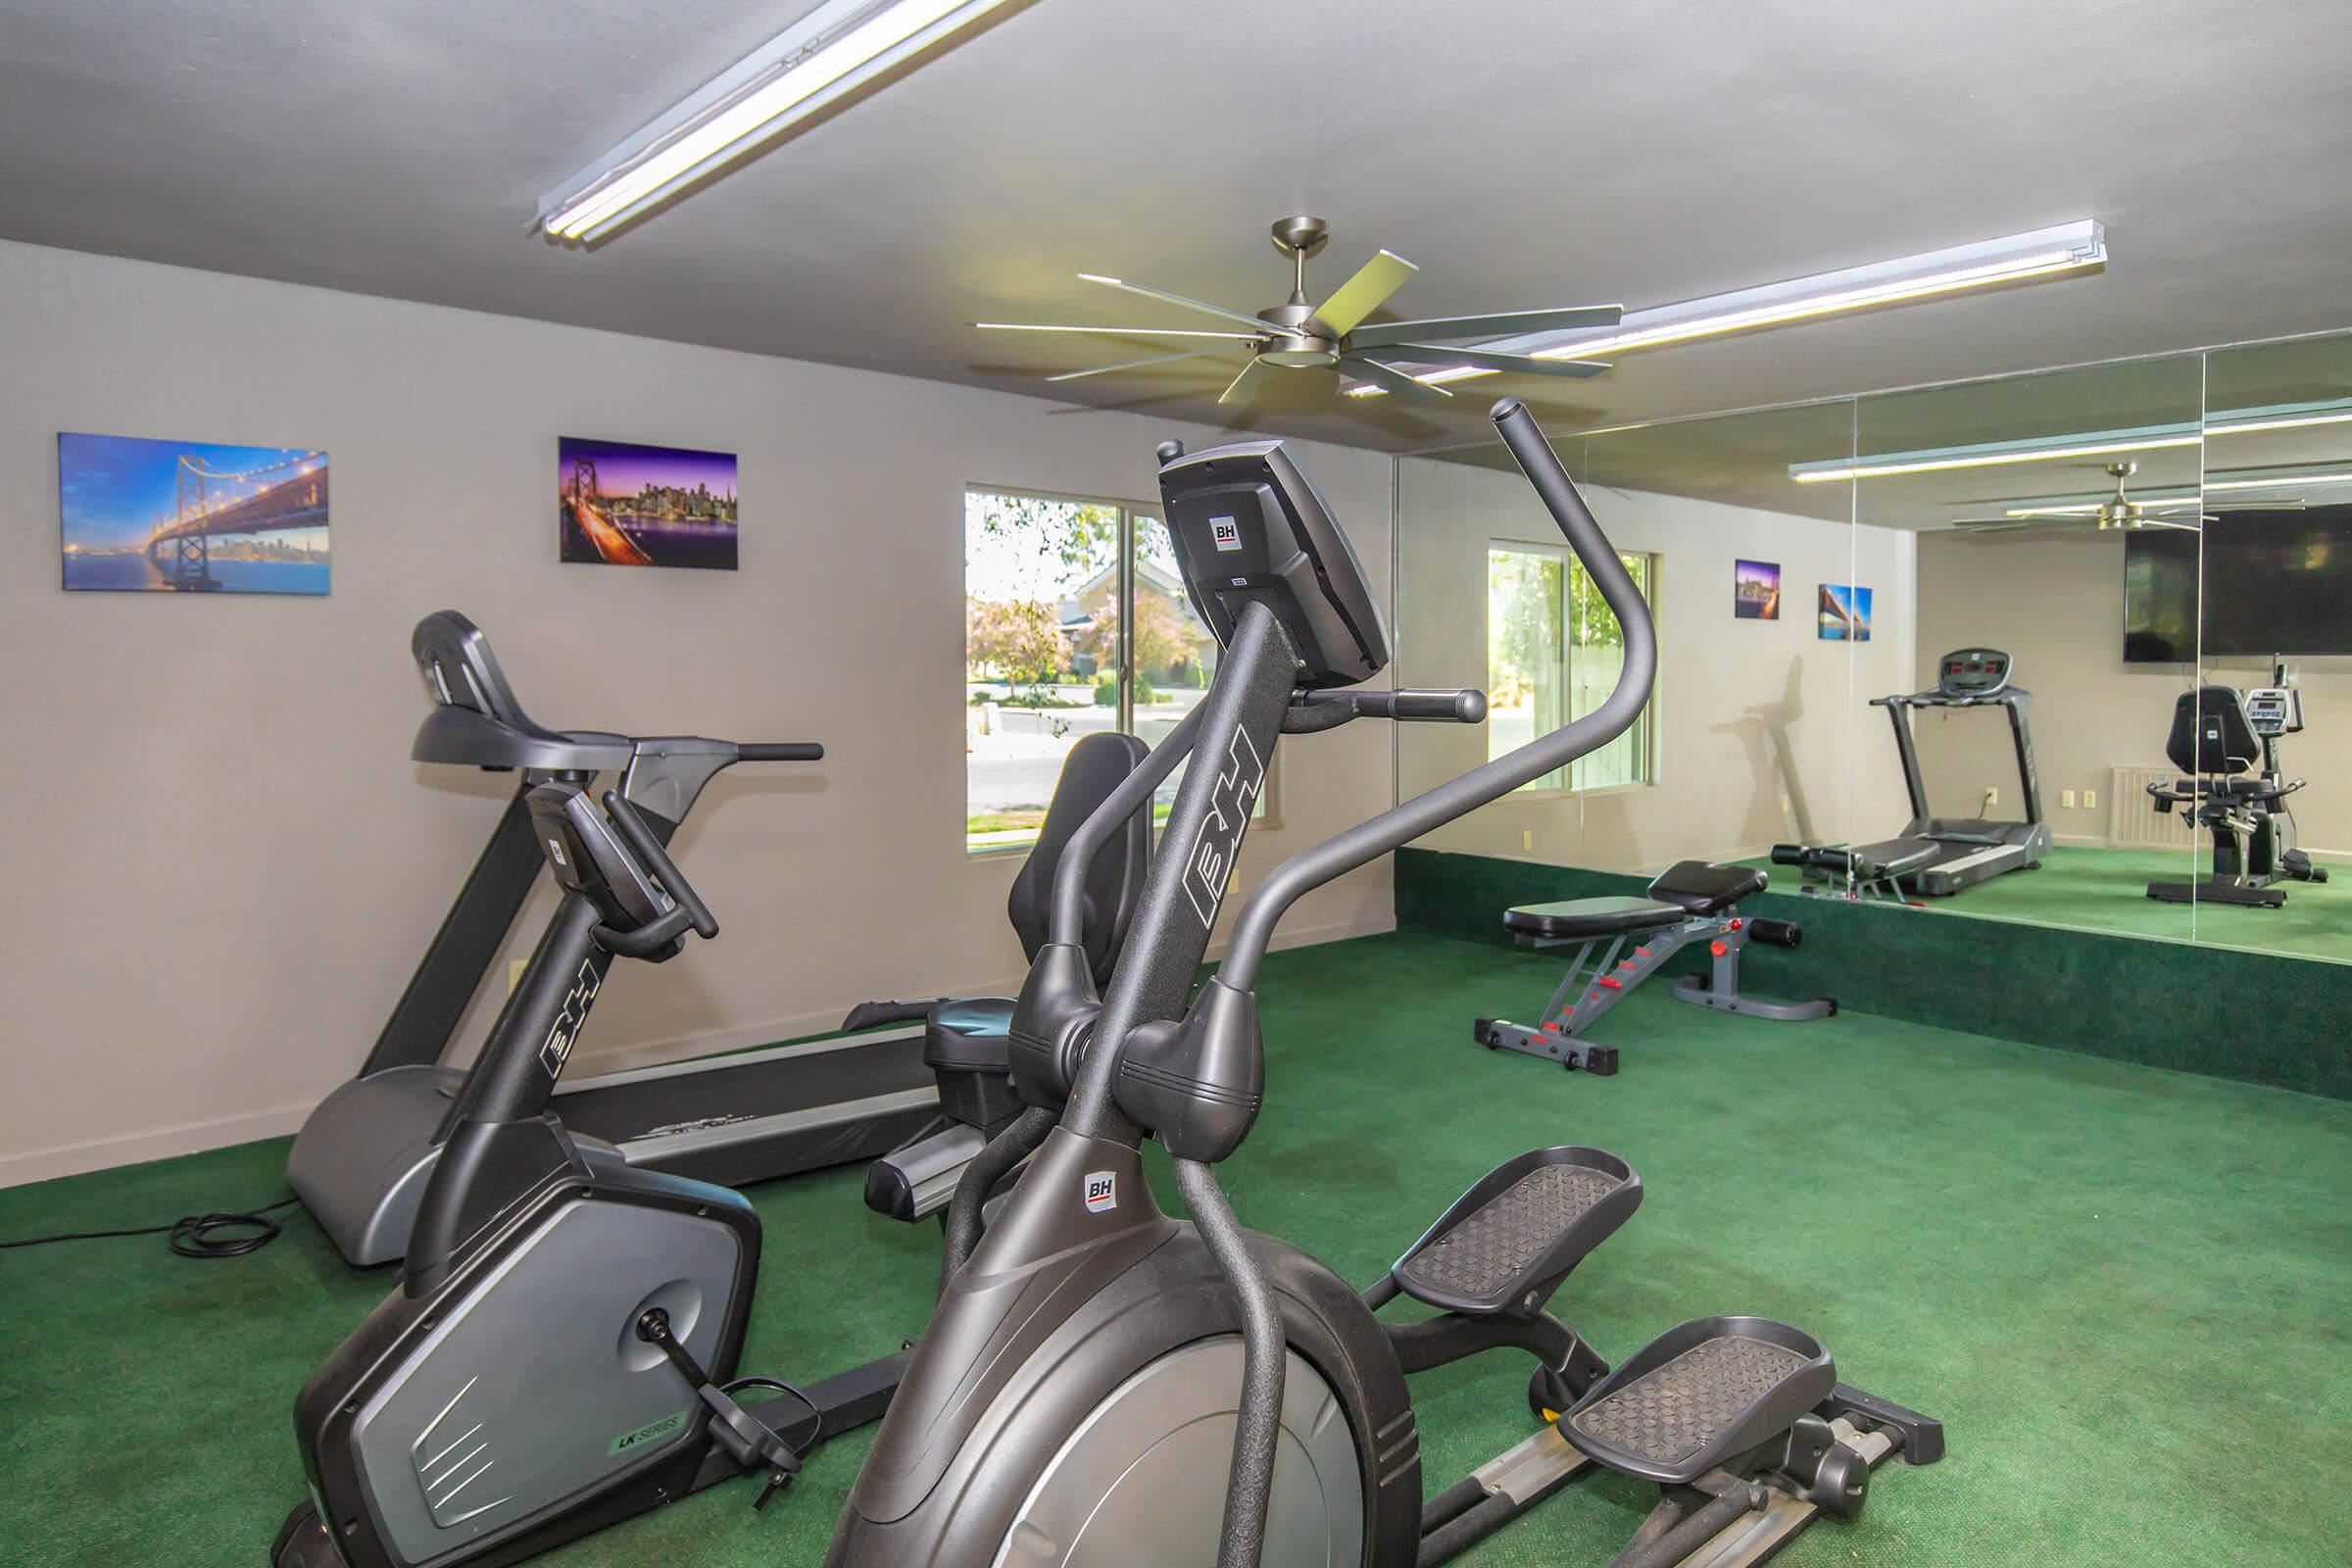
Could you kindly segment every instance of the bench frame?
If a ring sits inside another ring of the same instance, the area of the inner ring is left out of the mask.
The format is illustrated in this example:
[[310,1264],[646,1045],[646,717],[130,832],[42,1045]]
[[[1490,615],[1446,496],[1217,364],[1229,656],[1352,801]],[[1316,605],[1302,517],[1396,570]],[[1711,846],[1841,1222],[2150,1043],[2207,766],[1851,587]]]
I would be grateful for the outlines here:
[[1686,974],[1676,978],[1672,993],[1677,1000],[1721,1010],[1786,1021],[1801,1021],[1835,1015],[1838,1003],[1828,997],[1788,1003],[1743,995],[1740,989],[1740,958],[1756,926],[1732,907],[1645,930],[1582,938],[1514,932],[1516,943],[1534,950],[1575,946],[1568,971],[1534,1027],[1493,1017],[1474,1020],[1473,1040],[1493,1050],[1510,1050],[1560,1062],[1567,1069],[1612,1076],[1619,1068],[1618,1048],[1585,1041],[1581,1036],[1589,1026],[1691,943],[1706,942],[1712,962],[1710,975]]

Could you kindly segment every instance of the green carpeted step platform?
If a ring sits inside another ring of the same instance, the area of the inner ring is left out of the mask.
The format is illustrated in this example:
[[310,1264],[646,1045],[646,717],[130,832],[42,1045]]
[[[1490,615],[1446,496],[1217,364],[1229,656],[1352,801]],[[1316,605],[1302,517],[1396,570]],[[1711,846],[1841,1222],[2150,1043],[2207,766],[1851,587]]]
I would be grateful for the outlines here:
[[[2201,902],[2193,906],[2150,901],[2145,892],[2150,881],[2191,881],[2211,875],[2210,852],[2192,858],[2180,851],[2060,846],[2036,869],[1998,876],[1928,905],[1938,911],[2177,941],[2191,941],[2257,952],[2352,962],[2352,867],[2333,870],[2328,883],[2281,882],[2286,903],[2278,908],[2255,908]],[[1777,888],[1792,892],[1802,873],[1759,859],[1743,862],[1769,870]]]
[[[1555,956],[1407,933],[1272,956],[1262,985],[1270,1100],[1256,1135],[1226,1170],[1243,1220],[1307,1244],[1359,1283],[1377,1278],[1434,1215],[1498,1159],[1552,1143],[1593,1144],[1631,1160],[1649,1192],[1642,1210],[1582,1265],[1555,1304],[1606,1354],[1621,1357],[1684,1318],[1718,1312],[1774,1316],[1820,1336],[1849,1380],[1943,1418],[1951,1456],[1932,1469],[1882,1473],[1861,1522],[1820,1524],[1778,1559],[1791,1568],[2143,1568],[2154,1563],[2340,1563],[2352,1535],[2352,1365],[2343,1304],[2352,1294],[2352,1104],[1858,1013],[1791,1027],[1703,1011],[1646,988],[1608,1016],[1629,1068],[1599,1081],[1468,1042],[1474,1015],[1536,1011],[1557,978]],[[0,1563],[56,1568],[256,1568],[302,1481],[289,1431],[295,1387],[393,1280],[351,1273],[299,1214],[276,1245],[239,1261],[173,1259],[157,1237],[1,1252]],[[769,1245],[746,1369],[805,1377],[891,1348],[922,1323],[934,1279],[935,1234],[868,1214],[855,1170],[757,1188]],[[792,1492],[755,1517],[748,1483],[727,1486],[541,1559],[564,1568],[770,1568],[816,1563],[866,1443],[861,1434],[820,1452]],[[150,1221],[280,1196],[280,1141],[0,1193],[0,1237]],[[1432,1491],[1527,1434],[1525,1358],[1500,1353],[1415,1379]],[[1463,1559],[1486,1568],[1598,1568],[1633,1530],[1648,1500],[1636,1484],[1591,1476]]]
[[[1797,895],[1797,873],[1774,866],[1775,890],[1741,904],[1746,915],[1799,922],[1806,936],[1796,951],[1750,949],[1742,985],[1762,996],[1837,998],[1843,1007],[2017,1041],[2352,1100],[2352,964],[2185,940],[2190,909],[2125,896],[2107,902],[2179,919],[2178,941],[1972,915],[1972,900],[2053,873],[2018,871],[1916,908]],[[1502,911],[1524,903],[1641,892],[1647,878],[1494,858],[1406,849],[1396,854],[1396,906],[1399,927],[1507,946]],[[2288,899],[2316,906],[2324,896],[2352,894],[2352,876],[2342,886],[2293,887]],[[2250,917],[2289,910],[2197,911],[2207,926],[2218,912]]]

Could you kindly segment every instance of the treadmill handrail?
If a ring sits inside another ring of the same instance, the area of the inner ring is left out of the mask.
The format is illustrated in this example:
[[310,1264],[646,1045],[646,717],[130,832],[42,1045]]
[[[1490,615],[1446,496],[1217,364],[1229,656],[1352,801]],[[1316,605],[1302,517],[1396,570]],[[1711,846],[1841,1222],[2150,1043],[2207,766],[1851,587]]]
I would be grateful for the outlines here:
[[2032,693],[2027,689],[2011,686],[1990,694],[1953,695],[1934,689],[1908,694],[1895,694],[1870,699],[1870,706],[1945,707],[1959,708],[1997,705],[2023,707],[2032,701]]

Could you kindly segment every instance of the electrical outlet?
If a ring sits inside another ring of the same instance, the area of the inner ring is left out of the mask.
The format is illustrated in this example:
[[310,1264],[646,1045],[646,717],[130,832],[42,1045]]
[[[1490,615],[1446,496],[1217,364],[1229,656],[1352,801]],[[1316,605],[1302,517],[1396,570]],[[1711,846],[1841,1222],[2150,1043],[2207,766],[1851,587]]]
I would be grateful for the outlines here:
[[2076,805],[2076,792],[2070,788],[2061,791],[2061,805],[2063,808],[2073,809]]
[[2095,791],[2086,789],[2082,793],[2082,799],[2083,808],[2087,809],[2097,808],[2097,797]]
[[521,957],[510,958],[508,966],[508,990],[511,995],[517,987],[527,967],[528,959]]
[[1984,791],[1983,798],[1984,806],[1986,808],[1997,807],[1999,803],[1999,793],[1996,787],[1988,787]]
[[1532,829],[1523,828],[1521,836],[1521,848],[1523,853],[1532,852],[1533,844],[1533,836]]

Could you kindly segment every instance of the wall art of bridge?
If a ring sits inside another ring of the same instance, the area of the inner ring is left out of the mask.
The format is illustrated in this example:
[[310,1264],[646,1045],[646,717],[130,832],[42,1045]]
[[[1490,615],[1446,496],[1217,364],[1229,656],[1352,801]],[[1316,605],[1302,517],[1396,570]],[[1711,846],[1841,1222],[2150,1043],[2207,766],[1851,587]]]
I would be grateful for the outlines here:
[[322,453],[293,454],[280,463],[236,472],[217,471],[190,455],[180,458],[175,514],[157,526],[144,545],[147,556],[174,588],[205,592],[221,586],[211,572],[211,539],[318,528],[328,522],[329,472]]

